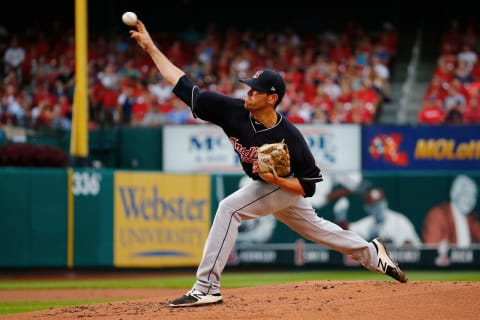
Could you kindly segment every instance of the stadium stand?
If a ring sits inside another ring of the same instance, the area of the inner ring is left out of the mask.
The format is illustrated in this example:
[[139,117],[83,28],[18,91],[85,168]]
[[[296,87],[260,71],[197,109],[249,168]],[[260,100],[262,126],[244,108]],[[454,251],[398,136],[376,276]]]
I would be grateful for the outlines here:
[[470,20],[460,22],[454,19],[449,21],[447,28],[442,31],[437,47],[439,48],[436,63],[423,98],[423,104],[418,117],[419,124],[480,124],[480,112],[478,108],[478,98],[480,90],[480,62],[478,58],[478,52],[479,36],[476,24]]
[[[361,25],[349,21],[335,29],[327,28],[318,32],[300,33],[287,24],[277,30],[261,31],[235,28],[234,24],[223,30],[212,22],[203,29],[187,28],[176,33],[157,33],[153,36],[170,58],[182,67],[199,86],[241,96],[246,89],[237,79],[253,74],[257,69],[268,67],[281,70],[289,84],[286,95],[279,111],[296,123],[358,123],[367,124],[377,122],[383,102],[391,100],[391,76],[397,51],[398,35],[393,24],[386,22],[369,31]],[[0,120],[2,124],[36,129],[45,128],[69,129],[71,117],[75,77],[75,44],[73,31],[54,24],[51,29],[29,28],[25,34],[13,33],[4,36],[0,53],[4,59],[1,74],[3,81],[0,90],[2,99]],[[91,34],[89,38],[89,104],[90,128],[121,125],[142,126],[168,124],[192,124],[197,123],[174,96],[149,61],[130,40],[125,30],[120,30],[110,37],[100,34]]]

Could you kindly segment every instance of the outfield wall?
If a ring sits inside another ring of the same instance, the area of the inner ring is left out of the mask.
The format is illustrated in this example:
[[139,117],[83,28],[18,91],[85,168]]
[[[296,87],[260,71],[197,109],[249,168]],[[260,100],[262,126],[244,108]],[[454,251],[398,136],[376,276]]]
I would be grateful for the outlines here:
[[[0,168],[0,267],[16,268],[45,267],[143,267],[197,266],[208,230],[219,201],[247,181],[240,170],[238,159],[221,129],[210,125],[168,126],[156,128],[121,128],[97,130],[89,133],[90,160],[97,160],[104,165],[98,169],[72,168],[62,169]],[[474,211],[479,212],[478,189],[480,182],[480,126],[365,126],[343,125],[303,125],[299,126],[324,176],[324,181],[318,184],[316,193],[310,200],[320,216],[332,220],[340,199],[348,204],[345,210],[348,220],[353,223],[368,216],[363,207],[362,192],[371,187],[381,187],[385,192],[389,208],[405,216],[407,223],[393,226],[395,237],[413,233],[421,240],[418,246],[390,246],[393,255],[402,263],[414,267],[453,268],[479,268],[479,236],[471,244],[451,247],[443,243],[424,246],[422,231],[427,212],[437,204],[449,201],[452,182],[463,174],[474,180],[477,194]],[[334,267],[357,266],[342,255],[305,240],[269,216],[242,224],[237,242],[228,263],[241,266],[323,266]],[[68,131],[52,136],[30,137],[27,142],[54,145],[68,151]],[[332,194],[346,189],[350,191],[342,197],[332,198]]]
[[[100,169],[37,169],[3,168],[0,172],[0,267],[9,268],[53,267],[82,267],[155,268],[197,265],[216,206],[220,200],[246,182],[243,174],[169,174],[156,171],[135,171]],[[244,224],[240,229],[238,240],[228,265],[246,266],[315,267],[356,267],[356,264],[337,253],[303,239],[280,223],[266,217],[252,224]],[[429,208],[448,199],[451,182],[457,176],[458,172],[428,172],[392,173],[365,171],[362,177],[363,181],[383,188],[387,194],[390,208],[403,213],[411,220],[421,238],[422,223]],[[391,248],[392,254],[405,266],[424,268],[478,268],[480,264],[480,248],[476,245],[463,248],[426,247],[422,246]],[[349,219],[353,221],[365,216],[360,193],[352,193],[350,197]],[[333,219],[333,203],[318,196],[311,200],[319,215],[327,219]],[[468,174],[480,186],[480,172]],[[320,195],[327,196],[326,192],[320,190]],[[329,174],[326,179],[334,180]]]

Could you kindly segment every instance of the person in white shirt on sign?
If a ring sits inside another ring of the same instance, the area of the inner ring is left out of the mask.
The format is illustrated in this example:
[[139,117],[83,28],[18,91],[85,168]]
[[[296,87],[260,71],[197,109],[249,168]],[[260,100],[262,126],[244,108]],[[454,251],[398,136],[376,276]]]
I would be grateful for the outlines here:
[[349,200],[345,197],[340,198],[334,206],[335,221],[346,229],[352,230],[366,239],[372,239],[376,237],[380,237],[384,241],[395,247],[416,246],[420,246],[422,243],[411,221],[403,214],[392,210],[388,207],[388,203],[384,191],[380,188],[372,188],[365,193],[363,198],[364,202],[364,209],[370,215],[353,222],[348,221],[347,214],[349,204]]

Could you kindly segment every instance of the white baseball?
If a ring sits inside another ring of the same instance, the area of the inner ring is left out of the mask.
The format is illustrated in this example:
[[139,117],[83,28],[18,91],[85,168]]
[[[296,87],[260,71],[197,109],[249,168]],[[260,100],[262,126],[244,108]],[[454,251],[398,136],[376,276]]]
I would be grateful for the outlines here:
[[123,12],[122,19],[123,23],[130,26],[136,25],[135,24],[137,20],[137,15],[133,12],[125,12],[124,14]]

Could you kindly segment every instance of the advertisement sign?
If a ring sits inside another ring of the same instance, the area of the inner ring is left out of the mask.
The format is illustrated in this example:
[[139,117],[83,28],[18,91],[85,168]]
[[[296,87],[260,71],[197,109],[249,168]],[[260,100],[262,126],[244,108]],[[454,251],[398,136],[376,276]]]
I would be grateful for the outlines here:
[[[325,219],[336,222],[341,214],[341,220],[349,222],[346,227],[368,241],[378,236],[386,243],[392,256],[405,267],[432,267],[441,269],[456,268],[478,268],[480,264],[480,230],[478,192],[480,184],[480,174],[439,173],[421,174],[412,171],[401,175],[369,173],[362,176],[362,181],[358,184],[358,188],[349,193],[342,192],[339,197],[335,197],[336,189],[331,189],[326,200],[319,207],[312,202],[318,215]],[[329,248],[304,239],[297,233],[276,219],[270,214],[259,218],[243,221],[239,228],[235,246],[228,259],[228,265],[233,266],[281,266],[316,267],[320,266],[339,267],[361,267],[352,258]],[[249,177],[233,175],[217,175],[214,180],[216,193],[212,199],[219,203],[223,198],[249,182]],[[366,209],[364,193],[371,189],[381,190],[386,206],[379,206],[380,210],[370,211]],[[320,187],[325,182],[321,182],[316,185]],[[454,217],[454,212],[462,215]]]
[[480,126],[364,126],[362,132],[362,146],[363,144],[362,163],[363,169],[370,170],[396,170],[400,169],[419,170],[480,170]]
[[164,171],[173,172],[241,172],[241,168],[238,157],[233,150],[231,143],[219,127],[211,125],[198,125],[194,126],[164,126],[163,143]]
[[321,170],[328,171],[337,171],[360,170],[361,166],[361,130],[360,126],[356,125],[341,124],[337,125],[320,125],[303,125],[298,127],[304,136]]
[[[244,244],[237,245],[235,253],[236,260],[229,260],[229,266],[255,266],[300,267],[311,267],[316,268],[325,266],[339,268],[362,268],[361,265],[350,257],[341,253],[318,244],[306,243],[303,239],[299,238],[295,243],[281,244],[266,244],[262,245]],[[480,265],[480,248],[476,247],[468,248],[459,248],[453,247],[444,251],[428,248],[401,248],[389,247],[389,253],[404,269],[425,267],[430,268],[435,267],[440,270],[457,269],[471,269],[476,270]]]
[[[164,172],[200,172],[217,173],[226,172],[237,173],[242,172],[238,157],[234,151],[230,142],[224,133],[219,127],[211,125],[196,125],[194,126],[165,126],[163,138]],[[318,164],[322,170],[334,171],[355,170],[360,170],[361,164],[360,125],[343,125],[298,125],[299,129],[303,134]]]
[[116,171],[114,178],[114,265],[118,267],[150,267],[173,266],[197,266],[201,258],[203,246],[207,236],[211,221],[210,177],[202,175],[179,175],[148,172],[134,172]]

